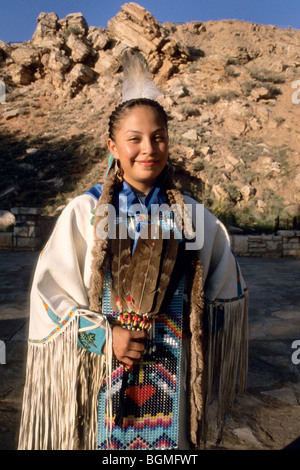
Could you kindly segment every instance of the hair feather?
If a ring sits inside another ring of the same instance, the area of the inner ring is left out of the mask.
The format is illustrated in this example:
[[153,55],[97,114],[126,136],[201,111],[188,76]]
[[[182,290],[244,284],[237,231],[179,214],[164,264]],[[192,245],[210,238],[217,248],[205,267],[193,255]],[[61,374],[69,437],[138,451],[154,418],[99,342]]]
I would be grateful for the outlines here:
[[122,101],[124,102],[132,99],[145,98],[154,100],[161,94],[158,88],[150,76],[146,61],[140,53],[130,50],[125,50],[123,54],[123,80]]

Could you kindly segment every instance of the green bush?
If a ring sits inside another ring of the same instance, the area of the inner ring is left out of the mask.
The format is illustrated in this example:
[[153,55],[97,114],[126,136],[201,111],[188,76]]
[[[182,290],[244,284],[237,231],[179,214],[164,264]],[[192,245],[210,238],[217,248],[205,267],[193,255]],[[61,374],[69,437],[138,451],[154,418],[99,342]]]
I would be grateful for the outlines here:
[[213,104],[217,103],[220,99],[220,96],[212,93],[208,93],[206,96],[206,100],[209,104]]
[[197,159],[194,165],[194,169],[197,171],[203,171],[205,167],[203,160],[199,158],[200,159]]
[[188,105],[184,105],[180,107],[180,112],[188,116],[199,116],[200,114],[200,113],[199,109],[193,107]]
[[250,69],[249,71],[251,78],[260,82],[268,82],[276,84],[280,84],[285,83],[285,78],[280,74],[274,71],[266,69],[260,69],[262,70],[254,69]]
[[191,100],[192,103],[195,104],[201,105],[205,103],[206,101],[205,97],[204,97],[200,95],[196,95],[198,96],[194,96]]

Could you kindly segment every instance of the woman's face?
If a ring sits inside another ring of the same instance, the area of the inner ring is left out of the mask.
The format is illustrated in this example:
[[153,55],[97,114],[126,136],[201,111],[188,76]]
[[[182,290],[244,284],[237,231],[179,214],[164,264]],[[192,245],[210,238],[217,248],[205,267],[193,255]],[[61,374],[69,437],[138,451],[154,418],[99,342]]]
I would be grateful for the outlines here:
[[133,188],[146,194],[154,183],[166,165],[168,157],[168,134],[165,125],[154,109],[148,106],[137,106],[129,111],[121,121],[119,126],[115,134],[114,140],[108,138],[108,146],[115,159],[119,160],[122,169],[124,173],[124,178]]

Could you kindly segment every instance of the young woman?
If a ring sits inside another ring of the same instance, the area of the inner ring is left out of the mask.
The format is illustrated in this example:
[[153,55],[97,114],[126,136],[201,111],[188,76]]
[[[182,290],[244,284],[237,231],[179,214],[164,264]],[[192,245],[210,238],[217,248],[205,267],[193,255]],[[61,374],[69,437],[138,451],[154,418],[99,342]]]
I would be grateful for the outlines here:
[[[49,241],[40,256],[32,286],[27,372],[19,445],[21,449],[39,448],[44,449],[187,449],[198,446],[205,439],[207,407],[213,396],[215,378],[218,373],[219,406],[218,417],[220,424],[234,398],[236,381],[239,373],[241,389],[245,387],[247,364],[247,292],[235,258],[231,251],[229,238],[223,225],[197,202],[181,194],[174,185],[169,157],[169,142],[166,112],[155,100],[144,98],[124,101],[113,113],[110,120],[108,146],[113,164],[109,166],[104,182],[96,185],[85,194],[74,199],[64,210]],[[200,234],[201,242],[194,239]]]

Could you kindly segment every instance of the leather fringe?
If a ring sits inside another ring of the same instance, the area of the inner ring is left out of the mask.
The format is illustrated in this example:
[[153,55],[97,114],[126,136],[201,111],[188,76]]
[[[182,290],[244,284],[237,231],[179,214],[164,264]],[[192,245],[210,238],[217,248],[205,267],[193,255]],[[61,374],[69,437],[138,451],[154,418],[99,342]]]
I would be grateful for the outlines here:
[[66,328],[63,332],[54,339],[45,344],[28,344],[26,374],[18,446],[18,450],[55,450],[96,449],[97,437],[97,395],[105,374],[105,357],[91,353],[77,346],[78,334],[78,318],[75,318]]
[[76,407],[76,383],[77,361],[77,321],[75,318],[55,340],[50,340],[45,344],[28,344],[26,376],[18,446],[18,450],[33,450],[60,449],[65,450],[74,448],[75,411]]
[[96,450],[97,446],[97,402],[99,390],[104,379],[105,373],[105,357],[92,353],[81,348],[78,352],[78,366],[77,389],[77,409],[76,413],[77,419],[75,431],[75,435],[74,450]]
[[203,381],[205,400],[203,404],[203,413],[200,443],[205,445],[207,438],[209,429],[208,416],[210,405],[216,400],[217,409],[215,418],[218,435],[217,442],[221,442],[226,417],[234,402],[235,398],[245,393],[246,389],[248,368],[248,293],[246,292],[244,298],[228,303],[222,303],[223,315],[223,324],[219,326],[216,317],[216,305],[210,304],[206,305],[205,312],[208,323],[208,331],[206,332],[205,357],[205,372],[203,377]]

